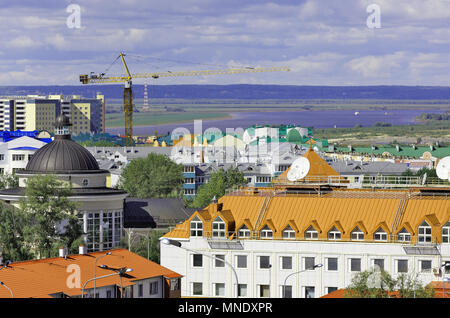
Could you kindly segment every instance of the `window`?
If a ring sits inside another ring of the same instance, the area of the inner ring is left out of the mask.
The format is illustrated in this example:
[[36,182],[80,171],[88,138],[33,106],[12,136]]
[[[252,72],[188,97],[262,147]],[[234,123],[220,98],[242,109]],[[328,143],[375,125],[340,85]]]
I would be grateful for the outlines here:
[[111,290],[107,290],[106,294],[106,298],[111,298],[112,294],[111,295]]
[[424,273],[431,272],[432,266],[432,261],[430,260],[421,260],[420,263],[420,268],[421,272],[426,272]]
[[305,286],[305,298],[315,298],[315,287],[311,286]]
[[282,235],[283,239],[295,239],[295,231],[290,227],[292,226],[288,226],[283,230]]
[[313,257],[305,257],[303,258],[304,260],[304,269],[307,270],[312,270],[314,268],[315,264],[315,258]]
[[25,159],[25,155],[23,154],[13,154],[12,157],[12,161],[23,161]]
[[241,238],[250,238],[250,230],[247,228],[248,227],[244,225],[239,229],[238,233],[238,237]]
[[420,243],[428,243],[432,242],[432,230],[430,225],[425,221],[419,226],[418,231],[418,239]]
[[221,238],[225,238],[225,222],[219,217],[218,217],[213,221],[212,226],[212,236],[215,237]]
[[196,237],[202,237],[203,233],[203,224],[197,216],[195,216],[190,223],[191,235],[191,236]]
[[82,183],[83,187],[87,187],[89,183],[89,180],[87,179],[83,179]]
[[273,237],[273,233],[271,229],[266,225],[260,232],[260,238],[265,239],[269,239]]
[[270,297],[270,286],[268,285],[259,285],[259,297],[263,297],[265,298]]
[[0,154],[0,161],[3,161],[4,159],[4,154]]
[[193,267],[202,267],[203,265],[203,255],[199,254],[193,254]]
[[331,258],[327,258],[327,270],[330,271],[337,271],[338,269],[338,258],[330,257]]
[[312,226],[310,226],[305,232],[305,239],[309,239],[316,240],[318,239],[318,233],[316,229]]
[[361,270],[361,259],[359,258],[351,258],[350,261],[350,271],[353,272],[360,272]]
[[267,269],[271,267],[270,262],[270,256],[259,256],[259,268],[262,269]]
[[281,286],[282,288],[281,292],[283,296],[283,298],[292,298],[292,286],[290,285],[283,285]]
[[238,297],[246,297],[247,295],[247,284],[238,284]]
[[193,295],[198,296],[198,295],[202,295],[203,294],[202,287],[202,283],[198,282],[194,282],[192,288],[193,286]]
[[236,258],[237,264],[237,268],[247,268],[247,256],[245,255],[237,255]]
[[377,229],[377,230],[374,234],[374,241],[387,241],[387,233],[381,227]]
[[138,297],[143,297],[143,286],[144,285],[140,284],[138,286]]
[[341,238],[341,233],[334,225],[333,227],[328,233],[328,239],[331,240],[340,240]]
[[407,273],[408,271],[408,260],[397,260],[397,272],[400,273]]
[[450,222],[449,220],[442,228],[442,243],[450,243]]
[[381,271],[385,270],[384,269],[384,259],[373,259],[373,265],[375,269],[379,269]]
[[337,287],[326,287],[326,293],[328,294],[337,290],[339,288]]
[[225,265],[225,261],[224,263],[225,257],[225,255],[215,255],[214,261],[215,263],[215,267],[224,267]]
[[213,284],[215,285],[215,296],[225,296],[225,284],[223,283],[217,283]]
[[410,242],[411,240],[411,235],[405,228],[401,228],[403,229],[398,233],[397,238],[398,241],[403,242]]
[[281,259],[281,268],[284,269],[292,269],[292,257],[286,256],[282,256]]
[[359,227],[355,227],[355,228],[351,233],[351,240],[364,240],[364,233]]
[[[158,293],[158,282],[150,282],[149,287],[149,293],[150,295],[154,295]],[[172,289],[172,283],[171,285],[171,291]],[[178,281],[177,279],[176,282]]]

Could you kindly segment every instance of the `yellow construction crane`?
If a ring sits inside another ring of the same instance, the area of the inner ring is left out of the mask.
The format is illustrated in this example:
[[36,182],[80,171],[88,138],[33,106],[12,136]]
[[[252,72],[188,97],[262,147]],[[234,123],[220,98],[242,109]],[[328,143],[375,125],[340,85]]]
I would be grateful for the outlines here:
[[119,57],[121,58],[125,71],[125,75],[117,76],[108,76],[104,73],[96,74],[92,72],[88,75],[86,74],[80,75],[80,82],[84,84],[97,83],[124,83],[124,104],[125,126],[125,143],[128,147],[132,145],[133,127],[132,120],[133,112],[132,79],[143,78],[152,78],[156,79],[162,77],[189,76],[219,75],[224,74],[256,73],[261,72],[289,71],[288,67],[255,68],[249,67],[238,69],[212,70],[169,72],[145,73],[139,73],[131,74],[125,61],[125,53],[120,53]]

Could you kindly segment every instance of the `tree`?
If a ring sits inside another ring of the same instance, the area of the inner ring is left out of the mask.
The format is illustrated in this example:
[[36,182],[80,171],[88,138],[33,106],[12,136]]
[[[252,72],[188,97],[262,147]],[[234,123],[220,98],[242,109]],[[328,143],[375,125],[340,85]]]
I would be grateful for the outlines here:
[[[132,234],[131,237],[131,252],[135,253],[145,258],[149,257],[148,256],[148,247],[150,247],[150,260],[159,264],[160,262],[160,238],[164,233],[160,231],[156,230],[152,230],[150,234],[150,244],[148,244],[148,238],[140,235]],[[122,238],[121,243],[120,241],[120,246],[124,248],[129,249],[128,239]]]
[[199,187],[197,194],[192,202],[191,206],[195,208],[201,208],[206,206],[211,203],[211,201],[214,197],[219,198],[225,194],[226,190],[231,188],[245,185],[246,181],[242,172],[241,172],[236,168],[231,168],[226,171],[222,169],[213,173],[211,177],[209,182]]
[[172,161],[167,156],[152,153],[145,158],[140,158],[132,160],[125,168],[121,176],[119,186],[132,196],[139,198],[162,197],[176,197],[181,194],[183,179],[183,166]]
[[55,255],[58,246],[61,245],[71,248],[74,241],[78,239],[82,233],[81,226],[78,220],[76,213],[77,204],[67,198],[71,193],[70,186],[51,175],[42,176],[38,175],[27,179],[25,198],[20,201],[20,209],[25,217],[26,225],[24,229],[25,238],[28,243],[32,245],[39,257],[50,257]]
[[0,245],[4,261],[8,260],[15,261],[19,261],[31,259],[32,257],[29,244],[27,244],[24,231],[26,227],[26,217],[20,209],[14,209],[14,207],[4,204],[0,204]]
[[0,189],[5,189],[18,187],[18,177],[14,174],[9,174],[5,173],[7,174],[0,175]]
[[347,289],[344,297],[353,298],[384,298],[391,297],[395,291],[396,292],[395,297],[402,298],[430,298],[434,296],[434,289],[428,285],[424,287],[418,281],[414,280],[409,276],[404,274],[399,275],[397,279],[392,278],[390,274],[385,271],[367,270],[356,274],[353,278],[351,283]]

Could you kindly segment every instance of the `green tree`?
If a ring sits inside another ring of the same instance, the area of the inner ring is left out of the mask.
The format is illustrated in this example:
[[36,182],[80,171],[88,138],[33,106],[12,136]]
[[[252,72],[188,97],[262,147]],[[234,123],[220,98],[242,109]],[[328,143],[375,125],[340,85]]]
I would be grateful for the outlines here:
[[367,270],[356,274],[352,279],[352,282],[346,290],[344,297],[353,298],[385,298],[390,297],[390,293],[397,291],[398,298],[430,298],[434,296],[434,290],[428,285],[424,287],[419,282],[414,280],[409,276],[404,274],[397,277],[397,279],[392,278],[388,272],[384,271]]
[[18,177],[14,174],[10,174],[4,173],[6,174],[0,175],[0,189],[5,189],[18,187]]
[[33,257],[31,253],[29,244],[27,244],[24,231],[27,225],[26,221],[26,217],[20,209],[14,209],[14,207],[4,204],[0,204],[0,245],[4,261],[9,260],[14,261],[19,261],[31,259]]
[[[145,258],[149,257],[148,256],[148,248],[150,248],[150,260],[159,264],[160,262],[160,238],[164,233],[161,231],[156,230],[152,230],[150,234],[150,244],[148,244],[148,238],[140,235],[132,234],[131,237],[131,251]],[[120,246],[124,248],[129,249],[129,245],[128,238],[124,237],[120,242]]]
[[227,170],[220,169],[212,174],[209,182],[199,187],[197,194],[192,202],[191,207],[197,208],[201,208],[206,206],[211,203],[211,200],[215,197],[218,199],[224,195],[227,189],[231,189],[231,188],[245,185],[246,181],[242,172],[241,172],[236,168],[231,168]]
[[59,180],[54,175],[48,175],[42,176],[38,175],[27,179],[25,198],[20,201],[20,209],[25,217],[26,223],[24,230],[25,237],[27,242],[32,245],[38,257],[48,257],[55,256],[57,246],[62,245],[71,248],[74,241],[80,238],[82,231],[76,213],[77,204],[67,198],[72,193],[69,185]]
[[145,158],[139,158],[131,161],[125,168],[121,176],[119,186],[132,196],[139,198],[162,197],[176,197],[181,194],[183,179],[183,166],[172,161],[167,156],[152,153]]

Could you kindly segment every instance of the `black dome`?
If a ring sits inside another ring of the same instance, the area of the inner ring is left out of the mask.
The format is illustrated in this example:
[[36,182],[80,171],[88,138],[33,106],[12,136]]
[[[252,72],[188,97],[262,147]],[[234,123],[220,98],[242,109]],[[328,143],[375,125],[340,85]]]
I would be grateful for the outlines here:
[[39,149],[33,156],[27,165],[24,172],[33,173],[61,173],[65,174],[74,173],[78,173],[101,172],[98,164],[96,160],[90,152],[82,146],[71,140],[70,137],[64,138],[66,136],[56,136],[53,141]]

